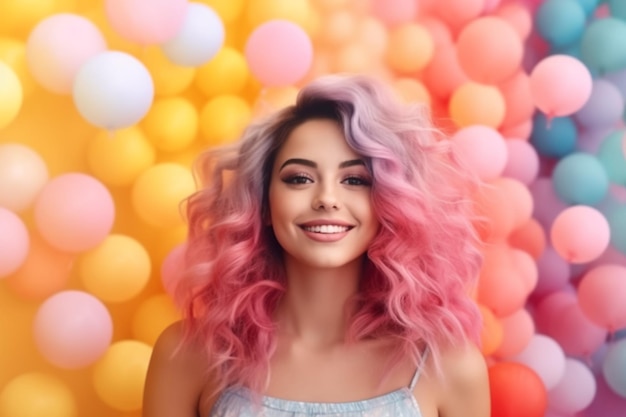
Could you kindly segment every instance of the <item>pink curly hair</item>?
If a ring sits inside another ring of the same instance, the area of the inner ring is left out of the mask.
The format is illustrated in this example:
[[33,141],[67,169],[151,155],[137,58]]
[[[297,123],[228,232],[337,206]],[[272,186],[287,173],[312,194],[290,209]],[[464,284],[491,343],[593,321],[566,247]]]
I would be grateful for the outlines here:
[[476,233],[471,194],[477,183],[456,157],[451,144],[434,128],[423,106],[403,104],[380,82],[364,76],[345,76],[334,75],[320,78],[301,89],[296,103],[248,127],[239,143],[232,147],[208,151],[200,157],[197,171],[203,187],[188,200],[189,236],[187,246],[187,270],[178,288],[177,299],[184,312],[185,340],[201,341],[210,360],[216,394],[228,386],[244,385],[260,393],[267,382],[269,360],[275,348],[273,313],[286,287],[280,248],[267,221],[267,192],[275,156],[295,126],[314,118],[334,119],[342,126],[348,145],[365,160],[373,178],[372,203],[381,226],[367,253],[366,267],[359,292],[353,301],[355,306],[346,340],[350,342],[373,337],[390,337],[398,340],[396,359],[408,354],[418,364],[424,347],[428,347],[437,364],[442,347],[479,341],[481,322],[477,306],[468,293],[477,278],[481,264],[480,241]]

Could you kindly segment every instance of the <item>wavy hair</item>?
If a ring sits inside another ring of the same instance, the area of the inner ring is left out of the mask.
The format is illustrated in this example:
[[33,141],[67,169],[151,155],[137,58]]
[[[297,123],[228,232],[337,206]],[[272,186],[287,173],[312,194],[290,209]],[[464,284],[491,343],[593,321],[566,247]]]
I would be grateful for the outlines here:
[[480,313],[468,293],[477,279],[481,263],[480,242],[476,232],[471,194],[478,183],[457,158],[450,142],[432,124],[424,106],[402,103],[380,82],[365,76],[332,75],[319,78],[301,89],[295,104],[249,126],[238,143],[231,147],[209,150],[199,157],[196,171],[201,183],[200,190],[188,199],[187,211],[189,226],[186,272],[178,288],[177,299],[184,312],[185,341],[198,340],[206,349],[215,383],[215,395],[228,386],[242,385],[261,393],[269,378],[269,360],[276,347],[273,314],[286,288],[281,249],[267,223],[269,182],[276,154],[295,127],[310,119],[325,118],[337,121],[343,129],[348,145],[365,160],[373,178],[372,203],[381,228],[367,251],[366,264],[346,337],[348,342],[377,336],[397,339],[396,359],[407,355],[419,363],[424,347],[428,347],[437,365],[442,347],[480,341]]

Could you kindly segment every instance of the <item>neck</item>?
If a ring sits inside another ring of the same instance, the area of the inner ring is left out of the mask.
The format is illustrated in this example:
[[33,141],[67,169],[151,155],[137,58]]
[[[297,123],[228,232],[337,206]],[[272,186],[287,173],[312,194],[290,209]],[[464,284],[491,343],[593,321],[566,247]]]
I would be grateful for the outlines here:
[[344,342],[351,311],[348,309],[347,302],[358,291],[359,283],[362,272],[362,259],[350,263],[339,268],[325,269],[312,269],[289,259],[285,263],[288,289],[278,309],[278,319],[282,333],[293,339],[315,348],[327,347]]

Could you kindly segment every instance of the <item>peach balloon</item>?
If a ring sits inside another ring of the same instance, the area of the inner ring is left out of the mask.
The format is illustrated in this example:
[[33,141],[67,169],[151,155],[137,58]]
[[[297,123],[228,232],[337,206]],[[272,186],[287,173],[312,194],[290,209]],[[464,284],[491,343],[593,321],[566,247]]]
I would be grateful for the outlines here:
[[509,78],[497,86],[502,94],[505,101],[506,109],[506,113],[500,129],[506,129],[532,120],[532,117],[536,109],[534,105],[530,89],[530,79],[527,73],[523,70],[519,70]]
[[393,87],[403,100],[407,102],[420,102],[430,106],[431,98],[428,89],[418,80],[406,77],[398,77],[393,83]]
[[179,310],[175,305],[171,297],[167,294],[156,294],[141,302],[136,309],[132,319],[132,334],[134,339],[145,343],[151,346],[155,344],[160,335],[168,326],[181,319],[181,315]]
[[371,0],[371,12],[375,17],[379,19],[388,26],[394,26],[411,22],[418,15],[418,2],[414,0]]
[[596,209],[592,207],[581,205],[568,207],[557,216],[552,225],[550,231],[550,236],[552,244],[556,251],[567,261],[573,263],[584,263],[589,262],[599,257],[609,244],[610,236],[610,230],[608,222],[602,213]]
[[394,70],[402,74],[413,73],[422,69],[429,63],[433,56],[434,50],[434,43],[430,32],[422,26],[416,23],[412,23],[403,25],[391,30],[389,38],[386,59],[387,64]]
[[433,9],[436,14],[452,28],[456,30],[477,17],[482,13],[485,8],[485,0],[438,0],[433,3]]
[[477,124],[497,128],[501,125],[506,113],[506,103],[501,93],[497,87],[473,82],[466,82],[458,87],[453,93],[448,106],[450,115],[455,124],[459,127],[464,127]]
[[430,32],[434,43],[437,49],[444,46],[453,46],[454,40],[450,28],[442,20],[431,14],[423,15],[416,21]]
[[534,104],[549,118],[571,115],[583,107],[591,95],[592,89],[592,77],[587,67],[579,60],[571,56],[563,55],[551,55],[541,60],[535,65],[530,74],[530,87]]
[[42,301],[67,287],[72,269],[75,255],[60,251],[52,247],[38,235],[33,234],[30,239],[29,251],[24,262],[19,269],[5,280],[7,287],[20,298],[31,301]]
[[423,71],[423,80],[429,91],[435,96],[441,99],[447,100],[458,87],[468,81],[468,78],[459,65],[456,50],[452,45],[442,45],[436,48],[432,58]]
[[533,23],[533,18],[529,9],[523,4],[512,2],[499,5],[494,11],[493,14],[508,22],[514,29],[522,40],[525,40],[531,35]]
[[521,139],[513,138],[505,141],[507,147],[508,153],[507,163],[503,171],[503,176],[516,179],[527,186],[537,179],[539,172],[539,157],[534,147],[527,141]]
[[115,208],[112,196],[106,187],[100,182],[91,176],[81,173],[67,173],[54,178],[44,187],[35,204],[34,209],[35,223],[42,236],[53,246],[60,250],[70,252],[82,252],[97,246],[108,234],[112,228],[115,216]]
[[29,147],[19,143],[5,143],[0,145],[0,207],[4,207],[17,213],[28,209],[32,204],[48,180],[48,169],[46,163],[41,156]]
[[142,45],[151,45],[160,44],[174,37],[181,28],[187,15],[188,0],[106,0],[105,5],[107,18],[115,31],[124,38]]
[[489,16],[474,20],[466,25],[460,33],[457,39],[456,46],[460,65],[468,76],[474,81],[489,84],[496,84],[506,80],[519,70],[522,61],[523,53],[522,40],[509,23],[497,17]]
[[535,327],[532,316],[524,307],[509,315],[500,318],[503,330],[503,336],[502,343],[492,355],[497,358],[508,358],[518,354],[523,351],[530,341],[535,332]]
[[481,333],[481,351],[484,356],[490,356],[496,351],[503,341],[504,335],[503,325],[500,320],[498,320],[491,310],[484,306],[478,305],[481,314],[483,325]]
[[47,90],[59,94],[70,94],[77,74],[81,66],[92,57],[106,50],[107,46],[105,39],[97,26],[88,19],[80,15],[65,13],[50,16],[38,23],[29,36],[26,45],[26,55],[29,68],[35,80]]
[[522,250],[529,254],[536,260],[540,257],[545,249],[547,237],[543,227],[535,218],[530,218],[523,224],[512,231],[508,238],[508,243],[514,247]]
[[626,294],[626,267],[618,264],[603,264],[592,269],[585,274],[580,282],[578,289],[578,298],[581,308],[588,318],[596,324],[606,329],[610,332],[614,332],[618,330],[626,327],[626,303],[624,303],[624,294]]

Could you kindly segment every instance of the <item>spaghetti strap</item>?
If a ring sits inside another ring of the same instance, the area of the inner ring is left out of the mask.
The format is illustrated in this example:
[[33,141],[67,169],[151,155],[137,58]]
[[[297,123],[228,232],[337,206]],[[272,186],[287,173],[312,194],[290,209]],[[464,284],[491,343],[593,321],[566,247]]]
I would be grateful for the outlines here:
[[424,368],[428,355],[429,352],[428,347],[424,350],[421,361],[414,374],[410,383],[409,388],[410,391],[413,391],[421,374],[423,368]]

